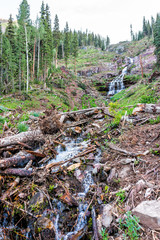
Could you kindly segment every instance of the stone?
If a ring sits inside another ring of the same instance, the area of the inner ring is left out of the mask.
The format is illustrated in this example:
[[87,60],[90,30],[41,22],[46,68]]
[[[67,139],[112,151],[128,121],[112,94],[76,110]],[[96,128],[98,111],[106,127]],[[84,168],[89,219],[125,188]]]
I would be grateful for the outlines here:
[[103,205],[103,207],[102,214],[99,215],[97,219],[97,221],[98,231],[100,232],[103,227],[108,228],[110,225],[113,219],[112,215],[112,211],[113,207],[109,204],[105,204],[107,205]]
[[140,223],[152,229],[156,230],[160,230],[160,200],[153,200],[149,201],[144,201],[140,203],[137,207],[132,210],[132,213],[138,217],[139,217],[140,221]]
[[130,166],[124,166],[118,175],[119,175],[120,178],[124,178],[127,177],[131,169]]

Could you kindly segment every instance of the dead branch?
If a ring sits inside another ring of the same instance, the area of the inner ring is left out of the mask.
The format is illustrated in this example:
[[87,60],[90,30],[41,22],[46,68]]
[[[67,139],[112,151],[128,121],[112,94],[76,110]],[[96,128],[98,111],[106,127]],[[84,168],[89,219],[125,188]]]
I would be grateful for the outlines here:
[[143,153],[142,152],[138,153],[128,152],[127,150],[119,148],[119,147],[114,144],[110,143],[109,142],[108,147],[115,151],[117,151],[125,155],[134,156],[134,157],[138,156],[142,156],[147,154],[145,153],[147,152]]
[[[9,196],[11,195],[11,191],[18,185],[20,181],[20,177],[17,177],[14,181],[11,186],[3,195],[0,199],[3,200],[4,200]],[[26,166],[24,169],[27,170],[31,167],[32,163],[32,159]]]
[[5,170],[4,171],[0,170],[0,174],[5,175],[12,175],[24,177],[28,177],[32,176],[32,170],[27,170],[20,168],[9,168]]
[[98,230],[96,218],[95,208],[93,205],[91,213],[92,217],[92,224],[93,228],[94,238],[95,240],[99,240],[98,234]]
[[31,160],[35,160],[35,156],[31,154],[25,154],[27,155],[20,156],[16,156],[9,158],[7,158],[0,160],[0,168],[5,168],[13,166],[21,166],[25,164]]

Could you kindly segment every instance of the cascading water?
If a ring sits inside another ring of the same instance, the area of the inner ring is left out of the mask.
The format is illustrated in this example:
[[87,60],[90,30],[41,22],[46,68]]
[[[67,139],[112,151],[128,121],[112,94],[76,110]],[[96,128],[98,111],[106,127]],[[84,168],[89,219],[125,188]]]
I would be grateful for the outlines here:
[[130,68],[133,63],[133,59],[129,58],[128,57],[128,62],[127,66],[123,69],[121,74],[118,76],[110,83],[109,88],[108,95],[113,95],[121,91],[125,88],[123,81],[125,74],[127,74],[128,69]]

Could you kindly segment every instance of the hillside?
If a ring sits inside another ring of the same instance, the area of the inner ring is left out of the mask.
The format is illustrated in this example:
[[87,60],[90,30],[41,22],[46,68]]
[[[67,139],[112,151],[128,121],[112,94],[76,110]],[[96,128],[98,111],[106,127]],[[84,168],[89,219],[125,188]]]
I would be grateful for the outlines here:
[[[32,81],[28,93],[22,91],[3,95],[0,104],[0,180],[1,184],[0,191],[0,238],[15,239],[93,239],[114,240],[132,239],[160,239],[159,228],[160,205],[159,201],[160,197],[159,176],[160,166],[159,162],[160,148],[160,74],[155,67],[156,59],[154,52],[154,47],[151,40],[145,38],[139,41],[124,42],[114,45],[110,45],[106,51],[91,47],[80,48],[77,60],[77,75],[74,74],[74,58],[70,57],[68,63],[68,68],[64,67],[65,62],[61,58],[58,69],[54,68],[49,73],[44,87],[43,81]],[[108,96],[109,87],[111,82],[128,66],[124,76],[124,89],[113,96]],[[141,74],[142,70],[140,62],[141,57],[143,68],[143,79]]]

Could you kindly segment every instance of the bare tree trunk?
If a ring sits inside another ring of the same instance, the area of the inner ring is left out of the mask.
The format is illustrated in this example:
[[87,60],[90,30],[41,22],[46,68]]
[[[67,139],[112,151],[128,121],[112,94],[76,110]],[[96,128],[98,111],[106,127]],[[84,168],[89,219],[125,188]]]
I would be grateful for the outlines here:
[[39,72],[40,58],[40,37],[39,35],[38,44],[38,57],[37,70],[37,77],[39,77]]
[[33,57],[33,67],[32,71],[33,79],[34,81],[34,77],[35,67],[35,55],[36,41],[36,37],[34,43]]
[[77,75],[76,64],[76,58],[75,56],[74,63],[74,69],[75,75]]
[[141,69],[142,79],[144,77],[143,70],[142,59],[140,54],[140,63]]
[[19,56],[19,90],[21,93],[21,58]]
[[64,60],[64,44],[62,42],[62,57]]
[[56,69],[58,67],[57,58],[57,51],[58,51],[56,46],[56,56],[55,63]]
[[26,90],[28,93],[29,83],[29,65],[28,52],[28,46],[27,33],[26,25],[24,23],[25,32],[26,46],[26,52],[27,66],[27,77]]

